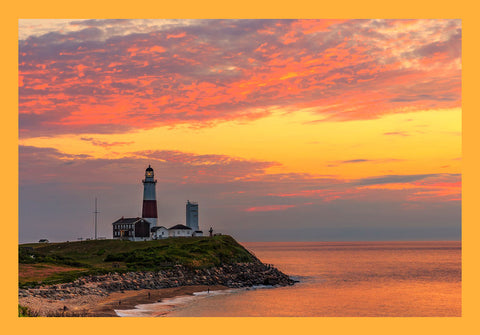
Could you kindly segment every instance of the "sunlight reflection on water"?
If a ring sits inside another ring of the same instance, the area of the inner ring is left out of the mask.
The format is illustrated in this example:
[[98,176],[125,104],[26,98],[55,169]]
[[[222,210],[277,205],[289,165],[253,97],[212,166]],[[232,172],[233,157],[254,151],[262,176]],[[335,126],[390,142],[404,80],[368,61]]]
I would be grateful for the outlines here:
[[266,242],[262,243],[243,243],[247,248],[251,250],[265,263],[270,263],[301,282],[291,287],[281,287],[273,289],[260,289],[250,290],[240,289],[224,291],[210,295],[200,294],[196,296],[175,298],[173,300],[141,307],[134,316],[331,316],[461,316],[461,242]]

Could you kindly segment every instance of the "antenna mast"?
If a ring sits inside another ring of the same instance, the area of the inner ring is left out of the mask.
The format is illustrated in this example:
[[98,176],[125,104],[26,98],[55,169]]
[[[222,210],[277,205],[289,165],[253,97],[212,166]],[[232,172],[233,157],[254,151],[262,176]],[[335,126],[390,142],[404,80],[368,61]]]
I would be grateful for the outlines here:
[[97,238],[97,214],[100,213],[97,209],[97,199],[95,196],[95,209],[94,213],[95,223],[95,241]]

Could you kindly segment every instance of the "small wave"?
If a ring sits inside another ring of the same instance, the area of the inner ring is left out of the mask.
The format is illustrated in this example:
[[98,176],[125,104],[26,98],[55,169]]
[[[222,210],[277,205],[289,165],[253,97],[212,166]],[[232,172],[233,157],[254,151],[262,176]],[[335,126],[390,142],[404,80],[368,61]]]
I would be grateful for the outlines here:
[[255,286],[240,288],[236,288],[223,290],[203,291],[195,292],[191,295],[179,296],[171,298],[166,298],[159,302],[148,304],[138,304],[134,309],[122,310],[114,310],[119,317],[161,317],[165,316],[170,312],[180,308],[197,300],[221,295],[230,294],[243,291],[247,291],[261,289],[268,289],[275,288],[275,286],[265,285],[253,285]]
[[161,317],[176,309],[188,304],[198,299],[232,293],[240,289],[229,289],[225,290],[204,291],[196,292],[191,295],[179,296],[171,298],[166,298],[159,302],[148,304],[138,304],[134,309],[124,310],[114,310],[119,317]]
[[265,289],[269,289],[274,288],[277,286],[267,285],[254,285],[254,286],[243,288],[244,290],[248,290]]
[[235,289],[229,289],[225,290],[207,291],[194,292],[193,295],[196,296],[213,296],[223,294],[231,293],[235,291]]
[[293,275],[289,275],[290,278],[295,281],[300,282],[309,282],[317,279],[319,278],[315,276],[311,276]]

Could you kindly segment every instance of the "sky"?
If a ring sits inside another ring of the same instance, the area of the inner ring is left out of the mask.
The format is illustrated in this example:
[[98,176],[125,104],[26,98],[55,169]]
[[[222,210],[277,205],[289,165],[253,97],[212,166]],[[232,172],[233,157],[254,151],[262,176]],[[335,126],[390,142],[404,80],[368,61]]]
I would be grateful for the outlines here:
[[94,236],[94,200],[98,197],[98,236],[112,237],[111,223],[121,217],[141,216],[144,171],[150,163],[156,173],[159,224],[168,227],[185,222],[185,201],[199,202],[199,228],[232,235],[242,241],[447,240],[461,239],[461,20],[47,20],[19,20],[19,239],[21,243],[46,238],[54,242]]

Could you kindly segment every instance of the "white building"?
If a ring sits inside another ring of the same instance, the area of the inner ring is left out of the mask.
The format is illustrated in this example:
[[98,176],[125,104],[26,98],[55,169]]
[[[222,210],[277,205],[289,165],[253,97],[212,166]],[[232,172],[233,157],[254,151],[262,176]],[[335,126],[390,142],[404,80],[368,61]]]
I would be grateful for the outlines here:
[[169,236],[169,231],[166,227],[162,226],[156,226],[151,229],[152,239],[161,239],[168,238]]
[[169,235],[169,237],[189,237],[193,236],[194,231],[189,227],[188,227],[184,225],[178,224],[168,229]]

